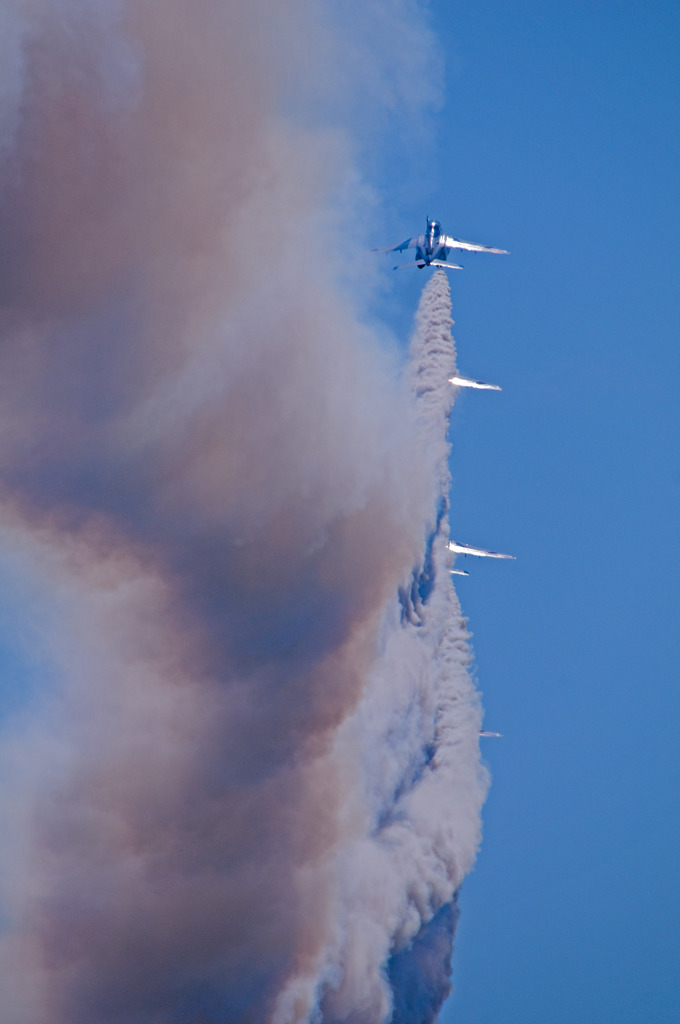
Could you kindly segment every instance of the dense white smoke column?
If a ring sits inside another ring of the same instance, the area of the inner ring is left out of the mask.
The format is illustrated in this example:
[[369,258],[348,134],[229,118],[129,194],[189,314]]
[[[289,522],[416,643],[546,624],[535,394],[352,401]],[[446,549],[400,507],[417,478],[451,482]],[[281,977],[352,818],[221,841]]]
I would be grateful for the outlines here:
[[411,950],[405,949],[405,936],[397,934],[396,950],[403,950],[392,958],[390,977],[394,991],[394,1021],[410,1024],[432,1020],[449,990],[451,947],[457,914],[451,900],[472,865],[480,838],[480,812],[488,785],[488,775],[480,763],[478,733],[482,719],[479,700],[468,671],[471,658],[466,627],[450,576],[448,497],[451,481],[448,463],[450,447],[447,441],[449,419],[455,396],[447,380],[456,369],[456,353],[451,331],[451,299],[447,275],[437,270],[425,288],[419,306],[411,352],[411,372],[417,403],[419,434],[433,478],[434,499],[433,516],[422,567],[414,576],[411,597],[420,625],[410,627],[424,655],[421,682],[425,699],[419,707],[429,709],[423,716],[426,763],[404,802],[413,825],[408,844],[418,847],[421,875],[406,888],[419,894],[414,903],[421,921],[412,916],[411,927],[421,926]]
[[387,609],[380,656],[368,674],[364,694],[356,711],[339,730],[331,758],[345,791],[344,828],[332,860],[319,869],[333,879],[334,903],[329,916],[327,945],[316,958],[313,971],[293,979],[279,1001],[275,1024],[315,1019],[316,1012],[324,1022],[356,1021],[362,1024],[425,1024],[433,1019],[449,990],[452,942],[457,916],[455,900],[458,888],[474,860],[480,836],[480,812],[489,779],[479,760],[480,706],[468,672],[470,656],[465,625],[449,574],[448,532],[449,450],[446,437],[454,393],[447,380],[455,370],[450,294],[446,274],[437,271],[425,288],[419,305],[408,373],[415,396],[420,459],[427,470],[430,518],[423,522],[423,554],[395,601]]
[[[21,579],[25,618],[41,638],[42,682],[1,725],[0,836],[2,1013],[10,1024],[211,1024],[344,1018],[364,1024],[409,1016],[413,987],[433,1010],[445,986],[450,901],[474,854],[484,784],[476,742],[479,712],[465,669],[464,631],[451,589],[445,589],[445,393],[418,397],[420,437],[413,442],[413,401],[396,391],[390,366],[338,280],[334,249],[321,260],[308,257],[332,218],[333,197],[352,176],[345,137],[293,116],[314,81],[307,55],[325,69],[327,95],[335,93],[344,54],[317,3],[124,0],[5,0],[2,6],[0,168],[0,560]],[[417,4],[349,2],[353,33],[384,23],[383,41],[414,39]],[[440,388],[432,357],[452,342],[444,308],[420,323],[417,381]],[[380,78],[379,53],[369,71]]]

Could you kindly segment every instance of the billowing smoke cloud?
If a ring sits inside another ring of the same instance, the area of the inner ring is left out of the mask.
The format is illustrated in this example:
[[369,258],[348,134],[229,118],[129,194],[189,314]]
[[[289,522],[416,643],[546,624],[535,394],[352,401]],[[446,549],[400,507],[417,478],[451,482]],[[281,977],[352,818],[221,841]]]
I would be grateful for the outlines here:
[[[319,126],[319,111],[303,100],[321,66],[325,76],[314,102],[347,84],[345,118],[356,70],[328,13],[311,3],[121,0],[4,0],[0,166],[0,540],[4,570],[21,580],[22,613],[40,639],[41,684],[4,723],[0,790],[3,1014],[15,1024],[181,1024],[430,1021],[447,991],[456,892],[475,855],[486,780],[478,761],[479,706],[469,679],[465,627],[448,577],[446,431],[455,365],[447,279],[436,273],[425,290],[414,337],[410,386],[403,386],[337,273],[348,244],[339,230],[327,258],[319,258],[318,233],[337,228],[337,196],[352,210],[349,136]],[[375,28],[392,11],[387,42],[399,47],[418,24],[407,2],[353,7],[355,30]],[[382,88],[394,96],[400,89],[383,75]]]

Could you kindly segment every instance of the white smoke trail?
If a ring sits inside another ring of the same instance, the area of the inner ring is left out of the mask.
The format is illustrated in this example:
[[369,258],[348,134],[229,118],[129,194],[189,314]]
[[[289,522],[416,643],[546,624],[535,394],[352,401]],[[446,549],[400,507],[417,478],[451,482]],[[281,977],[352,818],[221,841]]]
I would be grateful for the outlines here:
[[[422,1024],[433,1019],[449,989],[450,955],[456,914],[441,918],[474,861],[480,837],[480,813],[489,780],[479,761],[480,704],[468,672],[470,657],[467,631],[449,575],[448,533],[449,447],[446,440],[454,393],[447,380],[455,371],[450,294],[446,274],[437,271],[423,290],[411,350],[410,374],[416,399],[419,449],[430,474],[432,519],[423,524],[424,555],[396,600],[387,607],[380,655],[368,673],[360,704],[338,730],[330,756],[336,775],[345,779],[345,804],[340,810],[345,826],[332,860],[320,869],[333,879],[333,908],[328,915],[329,936],[310,973],[292,978],[279,1000],[274,1024],[288,1024],[315,1019],[381,1024],[391,1018],[397,1024]],[[445,941],[426,948],[427,927],[439,916]]]

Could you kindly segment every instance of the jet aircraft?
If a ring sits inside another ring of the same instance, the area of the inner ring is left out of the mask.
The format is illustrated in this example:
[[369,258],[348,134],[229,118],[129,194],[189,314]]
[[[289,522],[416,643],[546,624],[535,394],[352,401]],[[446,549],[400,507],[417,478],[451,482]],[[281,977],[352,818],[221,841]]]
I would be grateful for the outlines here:
[[497,732],[486,730],[481,730],[478,736],[483,737],[502,738],[504,735]]
[[469,574],[466,570],[450,569],[449,571],[451,575],[469,576]]
[[463,269],[458,265],[448,261],[449,251],[453,249],[500,254],[509,254],[504,250],[469,242],[442,234],[440,222],[426,217],[426,234],[411,237],[396,246],[372,250],[374,252],[402,252],[406,249],[416,248],[415,263],[395,266],[395,270],[415,266],[422,270],[425,266],[441,267],[449,269]]
[[448,545],[449,550],[456,554],[473,555],[479,557],[489,557],[499,559],[513,559],[516,557],[511,555],[477,548],[465,545],[459,544],[451,540]]
[[449,379],[449,383],[459,387],[464,387],[478,389],[502,390],[500,386],[495,385],[463,377],[457,375]]

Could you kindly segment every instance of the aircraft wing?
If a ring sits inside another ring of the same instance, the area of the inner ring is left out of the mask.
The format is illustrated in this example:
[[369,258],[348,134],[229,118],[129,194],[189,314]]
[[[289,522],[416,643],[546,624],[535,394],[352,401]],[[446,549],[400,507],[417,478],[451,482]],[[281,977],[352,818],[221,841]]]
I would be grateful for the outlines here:
[[459,376],[455,376],[449,379],[449,382],[458,387],[464,387],[480,389],[502,390],[500,386],[495,385],[484,382],[466,378]]
[[462,554],[473,555],[479,557],[488,557],[500,559],[513,559],[516,557],[511,555],[488,550],[475,548],[470,546],[460,544],[450,541],[448,546],[451,551],[457,554]]
[[394,246],[383,248],[378,248],[370,250],[373,253],[388,253],[396,251],[400,252],[410,248],[414,248],[424,243],[424,236],[414,236],[409,238],[408,238],[403,242]]
[[448,236],[441,236],[439,240],[439,244],[447,248],[456,248],[464,250],[500,254],[509,254],[508,251],[483,245],[468,242]]

